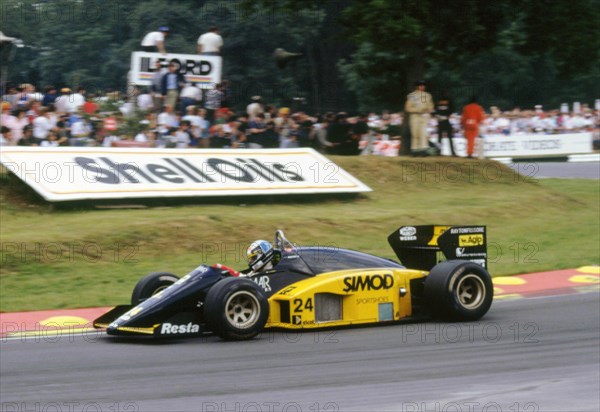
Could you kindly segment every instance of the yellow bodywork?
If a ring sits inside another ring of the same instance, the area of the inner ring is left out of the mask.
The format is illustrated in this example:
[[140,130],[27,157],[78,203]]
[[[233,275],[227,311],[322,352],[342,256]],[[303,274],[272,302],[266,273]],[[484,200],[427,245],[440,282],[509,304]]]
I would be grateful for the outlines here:
[[410,280],[426,277],[428,272],[424,271],[394,268],[378,268],[376,269],[364,269],[346,270],[326,273],[300,281],[282,289],[269,298],[270,312],[266,327],[296,329],[307,329],[395,321],[412,316],[412,306],[410,288]]

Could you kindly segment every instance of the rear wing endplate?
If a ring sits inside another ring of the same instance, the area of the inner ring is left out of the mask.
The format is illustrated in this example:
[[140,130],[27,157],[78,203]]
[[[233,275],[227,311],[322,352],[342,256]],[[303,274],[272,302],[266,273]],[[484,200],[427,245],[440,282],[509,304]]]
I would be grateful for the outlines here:
[[457,259],[471,261],[480,265],[487,269],[487,242],[485,226],[454,226],[432,225],[422,225],[418,226],[402,226],[388,236],[388,242],[403,265],[411,269],[430,270],[440,261]]

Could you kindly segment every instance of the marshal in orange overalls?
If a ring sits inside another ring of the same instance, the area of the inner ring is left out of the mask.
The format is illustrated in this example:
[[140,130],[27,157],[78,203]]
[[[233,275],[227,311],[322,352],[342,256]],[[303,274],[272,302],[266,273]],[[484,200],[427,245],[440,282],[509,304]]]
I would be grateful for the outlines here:
[[479,126],[485,118],[485,114],[483,108],[475,102],[472,102],[464,107],[461,118],[461,124],[463,128],[464,134],[467,140],[467,156],[472,157],[474,150],[475,140],[479,134]]

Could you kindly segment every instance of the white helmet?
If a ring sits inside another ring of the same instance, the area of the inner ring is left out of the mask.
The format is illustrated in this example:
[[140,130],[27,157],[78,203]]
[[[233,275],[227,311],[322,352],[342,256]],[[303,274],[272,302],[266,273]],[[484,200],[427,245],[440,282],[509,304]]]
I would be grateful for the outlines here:
[[251,269],[255,272],[260,272],[268,264],[273,261],[275,255],[273,247],[269,241],[263,240],[256,240],[248,247],[247,251],[247,255],[248,263]]

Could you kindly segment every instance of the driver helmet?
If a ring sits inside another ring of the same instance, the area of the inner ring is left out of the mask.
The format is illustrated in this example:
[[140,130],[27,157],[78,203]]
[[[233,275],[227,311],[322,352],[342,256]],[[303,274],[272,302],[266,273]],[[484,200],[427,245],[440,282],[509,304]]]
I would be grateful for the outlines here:
[[259,272],[265,268],[265,267],[274,260],[275,255],[273,247],[271,243],[265,240],[256,240],[248,247],[247,252],[247,257],[250,268],[255,272]]

